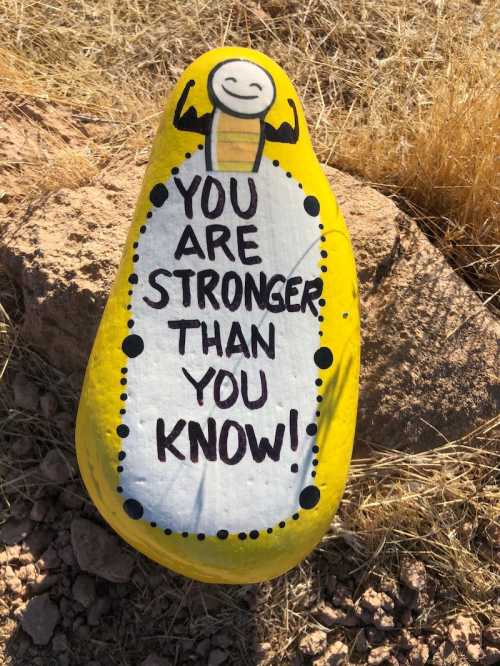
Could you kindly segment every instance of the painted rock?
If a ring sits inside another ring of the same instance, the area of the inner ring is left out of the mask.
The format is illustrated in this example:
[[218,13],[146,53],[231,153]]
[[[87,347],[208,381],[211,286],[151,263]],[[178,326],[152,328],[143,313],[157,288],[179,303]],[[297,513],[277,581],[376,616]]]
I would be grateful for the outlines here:
[[248,49],[224,48],[205,53],[186,70],[167,101],[118,273],[103,316],[88,365],[77,421],[77,452],[80,469],[91,498],[110,525],[139,551],[179,573],[207,582],[246,583],[272,578],[295,565],[312,549],[327,529],[340,500],[349,467],[357,407],[359,352],[358,294],[352,250],[343,219],[313,151],[298,96],[283,70],[267,57]]

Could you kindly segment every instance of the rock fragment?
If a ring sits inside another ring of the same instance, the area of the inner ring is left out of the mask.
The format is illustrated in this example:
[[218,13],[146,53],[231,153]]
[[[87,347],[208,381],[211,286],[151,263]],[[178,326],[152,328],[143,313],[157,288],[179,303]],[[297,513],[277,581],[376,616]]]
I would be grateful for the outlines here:
[[400,574],[401,581],[409,588],[416,591],[422,591],[426,585],[426,569],[423,562],[409,558],[404,558],[401,565]]
[[6,521],[0,530],[0,541],[6,545],[11,546],[19,543],[29,535],[33,527],[33,522],[29,519],[16,520],[11,518]]
[[23,628],[30,636],[36,645],[47,645],[51,638],[55,627],[59,619],[59,611],[56,605],[51,601],[48,593],[35,597],[28,601],[22,617],[21,623]]
[[86,574],[79,574],[75,580],[72,587],[72,592],[73,598],[81,604],[85,608],[89,608],[96,598],[96,588],[94,579]]
[[58,409],[58,402],[56,397],[51,393],[46,393],[41,396],[40,401],[40,408],[44,417],[47,419],[49,419],[55,415]]
[[208,662],[208,666],[219,666],[227,661],[228,655],[225,651],[219,648],[215,648],[209,653]]
[[167,659],[162,657],[155,653],[149,655],[141,662],[141,666],[169,666],[169,662]]
[[391,650],[389,646],[378,646],[380,647],[373,648],[368,655],[368,659],[367,663],[371,666],[377,666],[381,664],[388,659],[391,655]]
[[340,666],[347,663],[348,647],[344,642],[338,640],[328,646],[323,656],[318,658],[313,661],[313,666]]
[[71,524],[71,540],[74,552],[80,567],[83,571],[94,574],[112,582],[119,583],[129,582],[134,562],[133,558],[127,553],[123,551],[117,539],[106,532],[103,528],[88,520],[81,518],[75,518]]
[[309,656],[315,656],[321,654],[326,649],[327,643],[327,633],[321,630],[315,630],[305,635],[301,640],[299,644],[299,649],[302,654]]
[[73,474],[73,472],[65,456],[57,449],[51,449],[45,456],[40,465],[40,469],[45,478],[55,483],[64,483],[70,480]]

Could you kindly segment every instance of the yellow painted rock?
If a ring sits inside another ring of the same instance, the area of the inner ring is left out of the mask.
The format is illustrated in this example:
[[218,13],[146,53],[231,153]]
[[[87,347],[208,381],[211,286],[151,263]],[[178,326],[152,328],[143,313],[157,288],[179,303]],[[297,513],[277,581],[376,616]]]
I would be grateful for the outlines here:
[[103,316],[88,366],[78,414],[77,451],[82,476],[95,505],[112,527],[139,551],[179,573],[207,582],[246,583],[272,578],[294,566],[309,553],[327,529],[340,500],[349,470],[357,405],[359,353],[358,297],[354,261],[344,221],[313,151],[298,96],[284,72],[271,59],[250,49],[224,48],[204,54],[186,70],[167,101],[118,273]]

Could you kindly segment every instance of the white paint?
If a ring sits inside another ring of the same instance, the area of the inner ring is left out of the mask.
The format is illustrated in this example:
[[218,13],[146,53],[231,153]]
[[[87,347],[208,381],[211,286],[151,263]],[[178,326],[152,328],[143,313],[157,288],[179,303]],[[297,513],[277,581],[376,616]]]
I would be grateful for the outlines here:
[[209,84],[209,91],[216,106],[241,116],[252,117],[263,115],[273,104],[275,97],[275,88],[271,77],[263,68],[254,63],[244,60],[230,60],[223,63],[213,71]]
[[[130,427],[130,435],[122,441],[126,456],[119,482],[123,489],[123,499],[134,498],[144,506],[144,520],[156,522],[159,528],[211,535],[222,529],[235,532],[265,529],[291,517],[299,508],[299,496],[302,489],[314,482],[311,476],[314,440],[305,433],[306,426],[315,421],[317,369],[312,356],[319,345],[318,322],[311,312],[272,314],[262,310],[228,312],[225,308],[200,310],[195,301],[189,309],[182,306],[179,280],[175,280],[175,289],[169,289],[171,300],[163,310],[152,309],[143,300],[144,295],[157,301],[159,295],[148,283],[148,274],[155,268],[200,270],[213,267],[221,274],[231,269],[239,273],[299,275],[305,280],[318,277],[319,244],[318,219],[308,215],[303,208],[304,192],[295,181],[264,157],[258,174],[212,173],[226,187],[225,217],[210,221],[202,216],[200,207],[201,189],[206,175],[203,150],[182,164],[178,175],[187,187],[197,173],[204,178],[194,197],[194,219],[186,220],[183,200],[172,178],[166,184],[170,197],[160,209],[151,208],[154,217],[147,221],[147,233],[139,235],[139,260],[134,268],[140,283],[134,286],[131,315],[136,323],[130,333],[140,334],[146,347],[141,355],[128,361],[126,414],[122,421]],[[156,421],[163,417],[167,434],[179,418],[196,421],[205,426],[209,416],[215,417],[219,429],[226,419],[252,424],[258,438],[266,436],[273,442],[277,422],[284,422],[286,429],[280,460],[255,463],[248,450],[242,461],[234,466],[205,460],[201,451],[199,463],[189,461],[187,426],[173,444],[187,456],[183,462],[168,453],[166,462],[158,462],[156,442]],[[262,351],[257,359],[218,357],[214,351],[202,354],[200,330],[188,334],[185,356],[178,354],[178,332],[168,329],[167,321],[185,318],[220,322],[222,339],[226,339],[232,321],[239,320],[245,333],[252,323],[261,325],[265,338],[269,319],[276,325],[276,359],[271,361]],[[259,230],[253,237],[258,243],[262,264],[245,267],[237,260],[233,263],[220,253],[216,262],[204,261],[193,255],[175,261],[174,253],[186,222],[190,223],[202,242],[207,224],[222,223],[235,231],[237,225],[254,224]],[[251,397],[260,389],[259,369],[265,370],[268,383],[268,401],[262,409],[251,411],[245,408],[240,398],[231,410],[218,409],[213,402],[212,381],[205,393],[204,405],[198,405],[194,389],[181,372],[183,365],[195,377],[201,377],[210,366],[234,371],[237,377],[242,369],[248,372]],[[247,208],[248,177],[255,179],[258,195],[257,215],[246,222],[232,212],[229,197],[230,176],[238,178],[241,208]],[[298,409],[299,446],[295,452],[290,449],[288,415],[291,408]],[[290,465],[298,463],[299,473],[291,473]],[[169,278],[161,278],[161,284],[170,285]]]

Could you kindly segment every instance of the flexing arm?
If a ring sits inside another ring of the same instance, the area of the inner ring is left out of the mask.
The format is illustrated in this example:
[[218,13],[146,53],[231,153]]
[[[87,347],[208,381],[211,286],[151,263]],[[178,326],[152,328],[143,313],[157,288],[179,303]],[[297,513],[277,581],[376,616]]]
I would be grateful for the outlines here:
[[184,106],[186,102],[190,90],[195,84],[195,80],[189,80],[186,85],[177,103],[174,115],[173,125],[179,130],[195,132],[205,135],[209,134],[211,114],[207,113],[199,118],[195,109],[192,105],[182,116]]
[[293,99],[288,99],[288,104],[292,109],[294,117],[294,128],[287,122],[283,122],[277,129],[268,123],[264,123],[265,138],[270,141],[285,143],[296,143],[299,137],[299,124],[297,111]]

